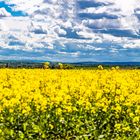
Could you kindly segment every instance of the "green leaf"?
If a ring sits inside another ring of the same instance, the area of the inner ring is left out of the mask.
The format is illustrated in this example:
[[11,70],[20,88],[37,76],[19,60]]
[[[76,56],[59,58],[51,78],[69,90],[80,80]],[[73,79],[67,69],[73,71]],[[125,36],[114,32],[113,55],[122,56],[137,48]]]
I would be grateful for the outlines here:
[[104,135],[101,135],[97,138],[99,139],[103,139],[104,137]]
[[15,131],[11,129],[10,132],[10,136],[13,136],[14,132]]
[[13,123],[14,117],[11,117],[10,120],[11,123]]
[[24,139],[24,133],[21,131],[19,131],[19,137],[22,139]]
[[26,131],[27,125],[27,123],[23,123],[23,130]]

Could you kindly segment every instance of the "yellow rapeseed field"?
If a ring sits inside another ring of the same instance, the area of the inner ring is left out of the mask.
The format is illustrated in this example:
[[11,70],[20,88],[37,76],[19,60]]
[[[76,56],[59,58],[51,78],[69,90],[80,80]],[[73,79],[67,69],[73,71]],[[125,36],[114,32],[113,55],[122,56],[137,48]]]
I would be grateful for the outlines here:
[[117,140],[128,139],[140,140],[140,70],[121,70],[117,69],[107,70],[56,70],[34,69],[0,69],[0,140],[17,139],[26,139],[24,140],[32,139],[36,140],[45,139],[75,139],[79,140],[84,139],[105,139],[109,140],[113,139]]

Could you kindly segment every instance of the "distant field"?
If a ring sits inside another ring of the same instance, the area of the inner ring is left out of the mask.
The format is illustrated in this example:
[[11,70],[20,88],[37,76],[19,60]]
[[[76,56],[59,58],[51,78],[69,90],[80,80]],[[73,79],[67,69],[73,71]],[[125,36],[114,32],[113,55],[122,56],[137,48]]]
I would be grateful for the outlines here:
[[57,139],[63,140],[72,139],[86,139],[107,139],[124,140],[122,139],[136,140],[140,139],[140,70],[121,70],[117,69],[107,70],[56,70],[34,69],[0,69],[0,140],[11,139],[34,139],[32,140]]

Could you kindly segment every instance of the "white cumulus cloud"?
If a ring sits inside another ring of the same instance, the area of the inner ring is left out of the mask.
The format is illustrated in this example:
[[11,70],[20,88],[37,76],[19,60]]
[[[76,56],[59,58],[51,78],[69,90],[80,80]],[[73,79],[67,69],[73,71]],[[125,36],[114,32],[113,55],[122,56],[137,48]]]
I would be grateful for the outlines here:
[[[100,60],[99,56],[103,56],[104,54],[108,54],[112,52],[117,54],[122,49],[139,49],[140,29],[140,0],[68,0],[4,0],[0,0],[9,6],[11,9],[11,13],[7,11],[5,7],[0,8],[0,47],[4,49],[9,49],[25,51],[30,52],[37,53],[37,56],[43,57],[49,57],[55,59],[59,57],[63,54],[63,57],[70,58],[70,56],[79,59],[90,56],[92,60],[92,56],[96,60]],[[24,15],[12,16],[14,12],[20,12],[24,13]],[[137,60],[140,60],[138,57]]]

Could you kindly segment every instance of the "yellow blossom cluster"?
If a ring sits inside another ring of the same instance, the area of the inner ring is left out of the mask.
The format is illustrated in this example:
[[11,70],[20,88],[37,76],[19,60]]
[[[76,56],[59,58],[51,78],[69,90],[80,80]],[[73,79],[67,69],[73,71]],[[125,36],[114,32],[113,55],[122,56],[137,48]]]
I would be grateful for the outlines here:
[[[48,128],[50,127],[49,131],[57,131],[60,124],[63,126],[62,133],[64,133],[63,137],[66,138],[69,136],[73,139],[77,136],[77,137],[86,136],[90,139],[94,138],[97,139],[101,137],[105,138],[108,137],[112,138],[112,137],[120,139],[124,136],[129,138],[130,136],[140,138],[140,70],[121,70],[117,69],[105,70],[100,70],[60,70],[38,69],[0,69],[0,106],[1,120],[5,120],[4,115],[8,112],[10,115],[15,113],[20,114],[27,117],[28,116],[32,117],[32,113],[33,114],[37,113],[40,118],[42,113],[47,119],[50,118],[48,121]],[[15,128],[7,129],[3,126],[4,127],[0,127],[0,132],[1,136],[3,131],[7,134],[14,136]],[[46,138],[45,135],[50,135],[42,129],[45,127],[40,125],[36,128],[39,128],[42,137]],[[24,137],[28,135],[20,132],[20,136]],[[72,128],[72,131],[68,133],[68,129]],[[5,132],[9,129],[10,134]],[[34,121],[33,118],[29,120]],[[5,122],[1,121],[0,124]],[[57,121],[59,125],[56,125]],[[74,124],[69,124],[71,122]],[[52,138],[57,138],[57,136]]]

